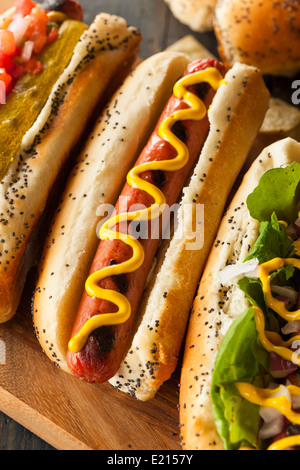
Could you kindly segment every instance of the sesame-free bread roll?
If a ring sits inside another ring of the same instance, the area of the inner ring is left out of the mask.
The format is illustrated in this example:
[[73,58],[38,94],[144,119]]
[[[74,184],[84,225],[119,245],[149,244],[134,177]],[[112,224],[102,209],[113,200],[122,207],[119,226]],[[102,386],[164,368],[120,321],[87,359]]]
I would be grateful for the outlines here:
[[32,263],[30,252],[30,244],[48,200],[52,188],[61,169],[66,162],[72,150],[79,141],[94,110],[101,99],[105,99],[107,91],[113,82],[117,85],[135,59],[141,39],[140,33],[134,28],[129,27],[124,19],[103,13],[97,16],[90,28],[86,30],[75,48],[71,61],[54,86],[45,106],[34,124],[24,137],[17,156],[11,164],[0,185],[0,323],[9,320],[16,312],[25,282],[26,275]]
[[214,26],[219,45],[219,53],[224,62],[231,65],[237,61],[256,66],[265,74],[288,76],[294,75],[300,68],[300,0],[289,1],[281,0],[277,1],[269,0],[220,0],[216,6]]
[[246,203],[247,196],[256,188],[262,175],[269,169],[288,166],[295,161],[300,162],[300,144],[291,138],[287,138],[277,142],[266,148],[255,161],[245,176],[222,221],[206,265],[194,303],[190,319],[186,342],[181,376],[180,397],[180,418],[182,445],[184,450],[224,450],[223,442],[217,433],[210,394],[214,365],[220,345],[228,329],[236,318],[251,306],[244,294],[237,284],[238,277],[229,281],[226,285],[222,285],[217,274],[229,264],[242,264],[258,237],[260,224],[250,216]]

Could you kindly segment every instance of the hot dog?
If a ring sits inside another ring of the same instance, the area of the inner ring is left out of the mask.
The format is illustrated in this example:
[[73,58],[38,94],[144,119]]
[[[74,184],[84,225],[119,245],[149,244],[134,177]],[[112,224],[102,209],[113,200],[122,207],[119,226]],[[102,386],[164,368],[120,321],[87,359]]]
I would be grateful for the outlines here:
[[[141,241],[141,245],[145,254],[144,261],[141,267],[133,272],[122,277],[104,279],[101,287],[105,289],[113,289],[125,294],[131,305],[131,315],[127,321],[114,327],[106,327],[102,337],[96,333],[91,333],[83,350],[68,353],[68,366],[73,373],[87,381],[102,383],[113,377],[117,372],[126,348],[138,305],[156,252],[159,244],[160,236]],[[177,128],[173,127],[173,132],[177,138],[184,142],[188,149],[189,156],[188,161],[182,168],[176,171],[165,171],[158,169],[142,171],[141,178],[151,184],[161,189],[165,197],[165,203],[170,207],[177,201],[183,186],[195,163],[196,159],[208,133],[209,125],[207,117],[194,121],[192,113],[190,120],[178,121]],[[159,135],[159,128],[162,123],[171,116],[189,108],[188,104],[180,98],[173,95],[169,101],[147,145],[136,163],[136,167],[153,162],[170,161],[177,157],[176,148]],[[113,241],[109,239],[100,244],[91,268],[91,274],[113,264],[118,265],[125,262],[132,257],[132,250],[126,243],[117,239]],[[88,320],[96,315],[112,312],[111,302],[107,303],[100,299],[84,293],[74,325],[71,337],[76,336]],[[127,183],[120,197],[127,201],[121,209],[118,201],[114,214],[127,213],[136,205],[151,207],[152,197],[144,188],[140,189],[131,186]],[[213,60],[194,62],[187,70],[186,75],[194,74],[213,66],[217,71],[216,83],[220,82],[226,70]],[[204,99],[205,90],[200,92],[206,108],[210,107],[213,97],[212,88]],[[90,357],[94,357],[92,371],[90,367]],[[102,326],[100,317],[98,329]],[[195,95],[198,91],[191,89]],[[119,280],[125,285],[120,285]]]
[[244,449],[273,450],[294,449],[299,446],[299,355],[298,351],[299,327],[299,307],[297,303],[299,288],[299,218],[300,144],[289,137],[266,148],[250,168],[226,212],[207,262],[193,307],[187,335],[181,378],[180,397],[180,417],[183,449],[216,450],[237,450]]
[[[77,2],[56,2],[51,11],[46,5],[38,5],[29,0],[16,0],[16,6],[0,17],[0,80],[5,100],[0,109],[1,125],[1,151],[0,174],[1,183],[0,206],[1,219],[0,272],[1,279],[0,298],[0,322],[7,321],[15,314],[29,268],[34,261],[30,250],[35,244],[33,237],[57,179],[61,178],[75,149],[85,132],[86,126],[102,101],[102,106],[127,73],[136,57],[141,38],[140,33],[134,28],[129,28],[124,19],[104,14],[98,16],[89,28],[77,19],[83,15]],[[56,6],[62,10],[56,11]]]
[[[186,234],[180,240],[180,248],[172,253],[177,272],[170,279],[172,270],[163,279],[170,284],[150,318],[140,317],[144,302],[151,297],[144,292],[145,287],[149,288],[160,275],[153,267],[153,262],[158,258],[157,269],[166,269],[164,263],[172,263],[170,254],[160,256],[157,237],[132,237],[133,224],[131,219],[139,215],[143,229],[151,222],[141,208],[136,215],[130,209],[134,202],[146,209],[159,209],[153,219],[163,222],[159,208],[177,202],[183,189],[185,194],[184,200],[189,201],[193,191],[191,203],[199,202],[206,195],[209,209],[214,208],[215,214],[201,248],[194,253],[197,284],[205,255],[214,238],[214,225],[221,216],[224,206],[223,195],[228,194],[235,178],[241,168],[268,106],[269,96],[258,71],[250,67],[237,65],[223,77],[224,69],[222,65],[212,60],[191,63],[180,80],[174,82],[174,93],[167,103],[144,149],[128,174],[119,202],[116,197],[114,214],[101,226],[99,246],[89,264],[89,270],[82,278],[74,268],[74,275],[81,283],[81,298],[76,294],[77,309],[70,312],[67,305],[71,290],[59,306],[59,313],[53,313],[56,319],[49,317],[49,298],[59,284],[56,280],[58,246],[55,237],[62,229],[64,201],[60,207],[59,222],[55,219],[48,238],[55,241],[49,249],[45,248],[33,306],[34,321],[38,338],[48,356],[62,369],[90,382],[104,382],[108,380],[116,387],[144,400],[151,398],[174,370],[195,288],[193,284],[185,286],[181,279],[182,273],[192,256],[186,246],[191,241]],[[215,180],[217,164],[221,162],[222,172],[229,161],[232,171],[220,189],[222,196],[208,189],[203,182],[207,175],[208,185]],[[106,115],[115,123],[112,113],[118,101],[114,96]],[[232,131],[235,140],[234,151],[229,158],[229,143]],[[110,140],[114,135],[99,132],[99,142]],[[253,94],[260,95],[258,108],[253,109]],[[241,120],[250,113],[252,117],[242,129]],[[69,183],[79,182],[78,169]],[[176,110],[187,112],[184,118],[174,114]],[[133,357],[133,368],[129,367],[127,355]],[[72,276],[60,288],[72,284]],[[240,139],[239,133],[246,133],[248,138]],[[143,318],[147,324],[147,336],[144,331]],[[135,354],[141,354],[141,363],[136,359]],[[134,355],[131,346],[137,341],[141,342],[134,347]],[[186,105],[186,93],[186,89],[190,93]],[[160,239],[164,227],[158,229]],[[172,300],[176,307],[169,310]],[[123,371],[124,367],[128,369],[127,378]],[[226,144],[224,134],[230,135]],[[197,216],[193,213],[191,218],[194,222]],[[160,249],[167,251],[163,243]],[[195,276],[193,261],[191,267]],[[138,318],[133,318],[137,310]],[[222,107],[224,112],[217,113]],[[207,117],[207,105],[210,110]],[[143,354],[147,357],[145,364]]]

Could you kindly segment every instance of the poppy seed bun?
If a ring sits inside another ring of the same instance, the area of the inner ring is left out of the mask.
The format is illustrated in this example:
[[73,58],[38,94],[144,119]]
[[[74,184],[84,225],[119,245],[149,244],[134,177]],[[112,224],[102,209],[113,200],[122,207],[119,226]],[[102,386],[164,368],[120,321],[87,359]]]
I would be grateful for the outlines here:
[[277,1],[269,0],[220,0],[215,11],[215,22],[214,26],[219,45],[219,52],[222,59],[228,66],[238,61],[258,67],[263,74],[290,76],[294,75],[300,68],[300,0]]

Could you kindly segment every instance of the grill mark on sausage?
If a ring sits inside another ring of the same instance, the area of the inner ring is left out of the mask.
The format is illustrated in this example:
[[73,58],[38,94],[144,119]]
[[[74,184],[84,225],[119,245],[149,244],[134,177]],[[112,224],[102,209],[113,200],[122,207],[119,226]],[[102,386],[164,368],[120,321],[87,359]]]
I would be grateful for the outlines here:
[[[122,274],[113,276],[112,277],[117,287],[118,291],[122,294],[126,294],[126,293],[128,289],[128,284],[127,275],[125,274]],[[117,261],[115,259],[111,259],[109,264],[110,266],[118,264],[117,263]]]
[[161,188],[163,187],[166,180],[166,179],[164,171],[160,170],[153,170],[152,173],[153,181],[155,186],[159,188]]
[[108,353],[113,350],[115,344],[114,335],[112,334],[112,330],[111,328],[106,326],[102,326],[94,331],[91,335],[96,341],[99,348],[95,349],[99,352],[100,355],[104,353]]
[[187,132],[182,122],[181,121],[177,121],[172,127],[171,130],[173,134],[183,142],[187,140],[188,136]]

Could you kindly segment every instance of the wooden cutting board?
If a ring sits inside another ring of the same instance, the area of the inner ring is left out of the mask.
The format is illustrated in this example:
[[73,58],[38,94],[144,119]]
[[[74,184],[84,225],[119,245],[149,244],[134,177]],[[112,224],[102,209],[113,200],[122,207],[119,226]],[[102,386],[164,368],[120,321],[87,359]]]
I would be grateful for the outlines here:
[[[31,271],[17,315],[8,323],[0,326],[0,407],[2,411],[59,450],[131,450],[180,450],[178,419],[178,381],[177,374],[161,389],[156,398],[146,404],[115,390],[110,384],[100,385],[92,385],[84,383],[56,368],[41,350],[33,330],[30,305],[34,284],[35,272]],[[4,365],[3,349],[4,345],[6,356]]]

